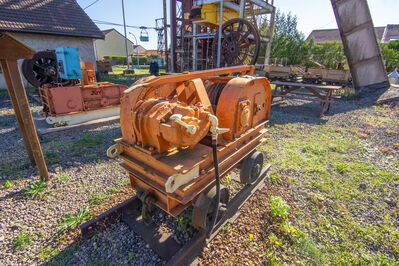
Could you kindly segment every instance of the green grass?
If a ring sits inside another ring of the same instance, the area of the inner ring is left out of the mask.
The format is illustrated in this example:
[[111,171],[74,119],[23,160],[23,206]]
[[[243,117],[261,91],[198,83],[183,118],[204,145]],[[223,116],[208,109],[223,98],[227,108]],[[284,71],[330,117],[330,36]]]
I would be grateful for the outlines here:
[[26,248],[27,246],[32,244],[32,237],[33,237],[32,233],[26,232],[20,232],[16,238],[14,239],[12,243],[12,247],[17,250],[22,250]]
[[[113,72],[108,73],[111,75],[119,75],[123,74],[123,70],[127,69],[127,67],[125,66],[113,66],[112,68]],[[135,73],[134,75],[150,75],[149,68],[142,68],[138,69],[134,69]],[[161,73],[165,73],[165,69],[160,69],[159,72]]]
[[109,188],[107,191],[107,194],[110,195],[118,192],[120,189],[119,187],[111,187],[113,188]]
[[104,140],[104,136],[102,133],[98,134],[93,133],[91,134],[88,133],[84,135],[78,140],[76,141],[72,144],[71,150],[73,153],[73,155],[83,155],[88,153],[89,151],[99,147],[103,142]]
[[60,182],[64,182],[70,180],[71,176],[65,173],[61,174],[60,173],[57,177],[57,181]]
[[27,158],[20,158],[20,160],[10,161],[5,161],[0,164],[0,172],[7,176],[11,177],[14,176],[18,176],[20,172],[27,168],[31,165]]
[[134,260],[135,257],[134,253],[130,252],[128,252],[128,256],[129,260]]
[[59,250],[51,247],[44,247],[40,249],[38,255],[39,259],[45,261],[53,257],[58,255],[59,254]]
[[[384,201],[387,195],[395,195],[395,188],[399,187],[399,174],[397,170],[379,161],[391,161],[394,166],[396,161],[374,153],[377,147],[370,148],[369,140],[359,139],[355,129],[363,122],[398,131],[397,115],[381,116],[366,112],[353,121],[357,121],[351,126],[341,128],[329,123],[324,124],[282,123],[281,113],[272,114],[272,123],[269,129],[269,138],[258,148],[270,157],[268,162],[273,165],[270,175],[273,181],[286,180],[296,193],[301,192],[295,199],[298,208],[290,210],[293,214],[291,227],[298,231],[294,235],[286,232],[292,229],[283,228],[284,224],[275,224],[279,229],[275,235],[282,242],[279,247],[269,248],[267,252],[271,261],[279,263],[284,261],[281,255],[295,258],[305,264],[362,265],[366,264],[379,265],[396,265],[399,260],[399,233],[396,220],[398,216]],[[373,216],[373,218],[366,218],[365,213]],[[284,125],[272,125],[277,122]],[[352,118],[348,117],[349,124]]]
[[105,200],[107,197],[106,195],[99,193],[94,193],[92,194],[91,195],[89,201],[90,204],[98,204]]
[[62,217],[59,225],[57,229],[59,234],[62,235],[69,230],[74,229],[80,225],[83,221],[89,218],[90,218],[90,214],[89,210],[86,206],[82,205],[79,210],[77,214],[68,214]]
[[53,255],[51,259],[48,263],[48,265],[52,265],[57,266],[61,265],[65,266],[70,265],[69,262],[73,256],[73,254],[77,251],[79,247],[77,244],[73,244],[62,251],[57,253]]
[[43,180],[41,180],[37,182],[24,189],[24,194],[32,198],[34,198],[42,196],[46,187],[47,187],[47,183]]
[[4,188],[7,189],[11,188],[14,184],[12,181],[8,180],[6,180],[6,182],[4,184]]
[[46,163],[51,164],[49,165],[55,164],[60,162],[60,154],[57,152],[48,150],[44,150],[44,152],[43,152]]

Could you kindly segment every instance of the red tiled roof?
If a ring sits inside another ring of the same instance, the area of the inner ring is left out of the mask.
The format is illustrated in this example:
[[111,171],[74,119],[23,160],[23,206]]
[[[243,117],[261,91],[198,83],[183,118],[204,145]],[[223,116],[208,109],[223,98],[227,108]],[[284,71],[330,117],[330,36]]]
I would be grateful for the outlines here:
[[[342,42],[341,39],[340,33],[338,29],[322,29],[320,30],[313,30],[307,38],[308,39],[305,40],[310,41],[310,39],[314,38],[316,44],[319,44],[327,41],[331,42],[333,41]],[[377,35],[377,39],[380,40],[382,39],[384,33],[385,27],[375,27],[376,35]]]
[[102,30],[102,33],[105,35],[114,30],[115,29],[109,29],[105,30]]
[[104,37],[102,33],[99,29],[78,4],[75,0],[0,0],[0,30],[15,32],[26,32],[73,36],[97,38],[103,39]]

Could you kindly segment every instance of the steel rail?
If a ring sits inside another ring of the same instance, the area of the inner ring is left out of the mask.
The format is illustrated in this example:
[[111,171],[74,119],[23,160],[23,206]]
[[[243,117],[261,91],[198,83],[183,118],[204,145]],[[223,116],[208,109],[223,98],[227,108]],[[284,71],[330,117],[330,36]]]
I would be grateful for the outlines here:
[[141,218],[141,212],[137,210],[141,203],[136,195],[81,225],[80,227],[83,238],[87,238],[91,236],[122,217],[122,221],[126,222],[133,231],[142,237],[158,255],[166,261],[166,265],[188,265],[192,263],[201,251],[213,238],[217,236],[220,231],[226,223],[233,223],[240,215],[239,209],[248,201],[253,194],[264,186],[264,181],[268,178],[267,173],[272,165],[268,165],[263,168],[259,177],[254,184],[246,185],[230,200],[227,206],[227,210],[222,217],[218,220],[212,233],[208,239],[206,231],[202,230],[192,237],[190,241],[183,245],[177,245],[172,238],[171,234],[163,235],[159,235],[155,234],[153,226],[148,226],[144,224]]

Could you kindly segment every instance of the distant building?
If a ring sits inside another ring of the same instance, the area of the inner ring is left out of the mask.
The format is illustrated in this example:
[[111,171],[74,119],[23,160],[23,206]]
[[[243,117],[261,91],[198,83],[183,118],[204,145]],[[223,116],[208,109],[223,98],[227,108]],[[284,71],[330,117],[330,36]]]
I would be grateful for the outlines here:
[[[103,35],[104,33],[105,39],[103,40],[95,40],[94,45],[95,45],[96,57],[97,60],[101,60],[105,56],[126,56],[125,37],[119,32],[115,29],[102,30]],[[128,55],[135,55],[144,53],[147,50],[139,44],[136,48],[136,44],[128,39],[127,38]]]
[[[95,62],[95,56],[93,40],[104,38],[103,34],[78,4],[75,0],[0,0],[0,32],[8,32],[17,39],[30,47],[37,52],[47,50],[55,50],[55,48],[63,46],[68,47],[78,48],[80,58],[84,61],[89,62]],[[0,88],[5,88],[6,86],[2,73],[0,76]],[[24,79],[26,85],[28,85]]]
[[[319,44],[325,42],[331,42],[336,41],[342,43],[340,33],[338,29],[322,29],[320,30],[313,30],[307,38],[306,40],[309,41],[313,38],[314,39],[316,44]],[[382,42],[388,42],[393,39],[399,39],[399,25],[389,24],[385,27],[375,27],[375,29],[376,35],[378,40]]]
[[139,54],[143,56],[147,55],[158,54],[158,51],[156,50],[146,50],[143,52]]
[[389,23],[385,29],[382,39],[382,42],[388,42],[391,40],[395,40],[399,39],[399,24],[394,25]]

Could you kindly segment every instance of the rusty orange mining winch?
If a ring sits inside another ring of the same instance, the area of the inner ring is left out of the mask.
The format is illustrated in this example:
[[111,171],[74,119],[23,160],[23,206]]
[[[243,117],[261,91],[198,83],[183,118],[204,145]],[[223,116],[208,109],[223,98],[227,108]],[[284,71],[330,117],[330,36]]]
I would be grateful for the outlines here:
[[[241,182],[249,183],[256,179],[263,162],[262,154],[254,151],[261,142],[266,130],[264,127],[269,118],[271,99],[271,89],[268,80],[263,77],[253,77],[254,66],[236,66],[202,71],[145,78],[132,85],[122,96],[120,115],[122,138],[116,140],[117,144],[110,147],[106,153],[111,157],[118,156],[124,160],[121,165],[129,174],[132,187],[143,197],[151,196],[151,202],[174,217],[198,200],[200,194],[212,189],[215,179],[214,157],[212,151],[212,139],[217,141],[217,159],[221,177],[238,165],[252,163],[253,167],[241,173]],[[222,202],[226,196],[224,189],[221,193]],[[239,72],[239,76],[228,75]],[[193,224],[202,227],[198,222]],[[194,206],[193,217],[196,211]]]

